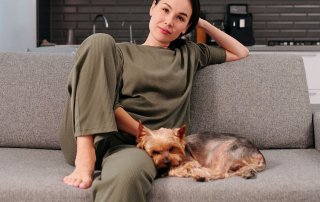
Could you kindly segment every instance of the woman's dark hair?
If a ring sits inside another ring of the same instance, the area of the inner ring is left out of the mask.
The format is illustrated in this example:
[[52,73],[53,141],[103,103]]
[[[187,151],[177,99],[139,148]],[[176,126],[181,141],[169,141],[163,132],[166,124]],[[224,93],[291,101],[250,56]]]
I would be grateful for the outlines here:
[[[200,14],[200,4],[199,0],[190,0],[192,8],[192,14],[188,23],[189,24],[190,24],[189,28],[187,30],[184,34],[180,34],[180,36],[176,39],[170,43],[169,48],[172,49],[178,48],[186,43],[186,41],[185,40],[180,38],[180,37],[189,33],[195,28],[199,20]],[[158,4],[160,0],[155,0],[155,5],[157,5]]]

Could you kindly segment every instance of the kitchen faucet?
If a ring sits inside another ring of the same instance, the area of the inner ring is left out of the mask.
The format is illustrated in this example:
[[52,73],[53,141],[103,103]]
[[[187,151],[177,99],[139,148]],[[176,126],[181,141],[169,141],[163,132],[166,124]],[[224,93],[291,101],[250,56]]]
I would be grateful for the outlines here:
[[[133,43],[132,32],[132,26],[131,22],[129,22],[129,26],[130,36],[130,43]],[[123,21],[122,24],[123,27],[126,22],[127,24],[127,21]]]
[[103,18],[105,22],[106,28],[108,28],[108,22],[105,16],[101,14],[99,14],[94,18],[93,23],[93,34],[95,34],[96,30],[96,22],[97,18],[102,17]]

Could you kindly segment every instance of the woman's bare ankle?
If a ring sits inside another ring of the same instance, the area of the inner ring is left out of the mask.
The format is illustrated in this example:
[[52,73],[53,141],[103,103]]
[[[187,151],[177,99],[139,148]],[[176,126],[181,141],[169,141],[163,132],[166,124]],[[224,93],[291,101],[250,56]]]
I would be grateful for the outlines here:
[[77,138],[77,153],[75,163],[75,170],[69,175],[64,178],[63,182],[69,185],[85,189],[91,187],[93,178],[93,175],[95,164],[96,159],[95,150],[93,146],[93,136],[82,136]]

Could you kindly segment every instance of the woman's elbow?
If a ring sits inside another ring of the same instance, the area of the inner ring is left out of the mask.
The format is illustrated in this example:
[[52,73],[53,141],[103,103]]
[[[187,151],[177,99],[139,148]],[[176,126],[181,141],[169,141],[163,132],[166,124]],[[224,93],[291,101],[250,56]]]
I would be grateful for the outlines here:
[[226,51],[226,62],[239,60],[244,58],[248,56],[249,55],[249,51],[246,47],[242,47],[244,48],[236,54],[232,53],[228,51]]
[[249,55],[249,51],[248,48],[244,47],[243,49],[244,50],[240,52],[242,53],[238,55],[239,59],[242,59],[248,56]]

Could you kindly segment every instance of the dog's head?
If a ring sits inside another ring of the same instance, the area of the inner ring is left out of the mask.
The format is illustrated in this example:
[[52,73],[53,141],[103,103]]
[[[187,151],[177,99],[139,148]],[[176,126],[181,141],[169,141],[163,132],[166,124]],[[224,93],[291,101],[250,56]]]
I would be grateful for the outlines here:
[[185,155],[185,136],[186,126],[184,125],[183,127],[174,129],[161,128],[158,130],[151,130],[142,125],[141,121],[139,121],[139,127],[137,139],[137,147],[145,150],[152,158],[157,169],[170,168],[170,167],[179,165],[182,156]]

